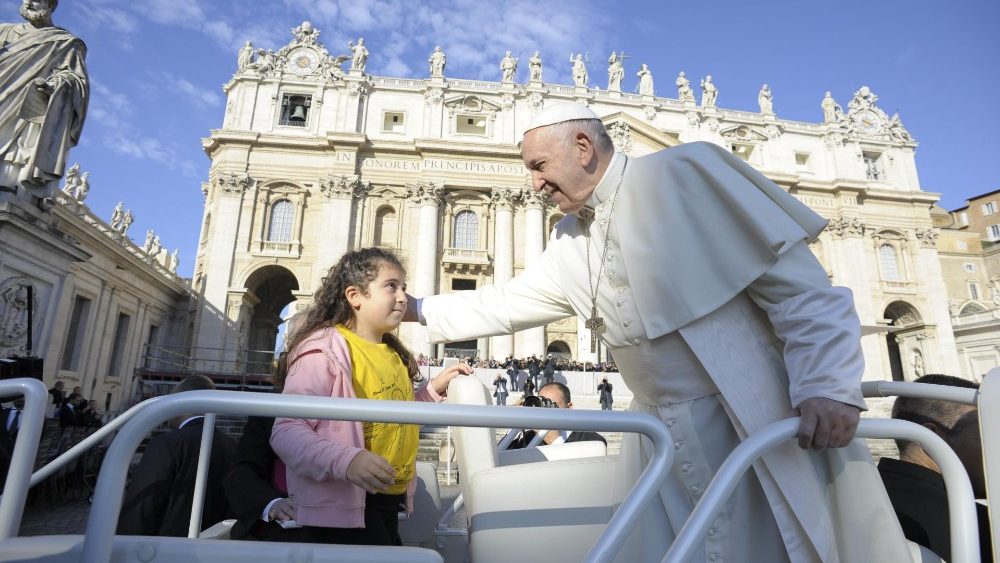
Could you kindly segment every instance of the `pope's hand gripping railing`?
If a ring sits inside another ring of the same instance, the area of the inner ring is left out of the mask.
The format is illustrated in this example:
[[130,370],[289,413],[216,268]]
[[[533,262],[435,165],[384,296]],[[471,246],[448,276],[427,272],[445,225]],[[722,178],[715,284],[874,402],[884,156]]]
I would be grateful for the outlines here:
[[121,506],[125,478],[132,455],[146,435],[162,421],[186,413],[244,414],[254,416],[279,416],[376,422],[493,427],[551,428],[571,430],[598,430],[642,433],[651,440],[653,447],[651,460],[586,557],[587,561],[609,561],[613,559],[650,501],[654,498],[672,465],[674,452],[669,432],[659,420],[647,414],[557,409],[500,409],[490,406],[479,406],[348,399],[286,395],[256,394],[227,391],[194,391],[164,397],[134,415],[132,420],[122,427],[106,453],[95,490],[93,504],[87,525],[82,560],[86,563],[106,562],[110,559],[114,534]]

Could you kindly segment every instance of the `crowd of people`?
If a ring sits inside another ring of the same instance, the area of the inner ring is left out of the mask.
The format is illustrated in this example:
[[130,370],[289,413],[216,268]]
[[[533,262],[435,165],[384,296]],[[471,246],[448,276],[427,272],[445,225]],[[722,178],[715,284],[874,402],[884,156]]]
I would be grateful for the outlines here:
[[91,427],[99,427],[103,425],[102,414],[98,409],[96,400],[88,400],[83,397],[81,387],[77,386],[67,395],[64,389],[64,381],[58,381],[48,391],[51,401],[51,418],[58,419],[61,427],[72,427],[76,426]]
[[[487,359],[474,356],[460,356],[450,352],[446,352],[444,357],[428,357],[421,354],[416,358],[419,366],[443,366],[444,358],[459,358],[463,362],[474,368],[495,369],[508,369],[512,360],[519,370],[528,371],[533,362],[545,363],[535,355],[529,357],[519,358],[508,357],[503,360],[492,358]],[[616,364],[612,361],[604,362],[584,362],[550,354],[555,360],[554,369],[558,371],[614,372],[618,371]]]

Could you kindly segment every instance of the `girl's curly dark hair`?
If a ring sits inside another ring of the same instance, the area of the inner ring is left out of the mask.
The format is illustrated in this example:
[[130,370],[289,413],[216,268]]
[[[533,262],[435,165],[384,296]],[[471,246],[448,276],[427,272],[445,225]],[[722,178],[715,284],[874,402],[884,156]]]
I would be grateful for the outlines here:
[[[320,328],[330,327],[340,324],[353,329],[355,325],[354,312],[345,295],[346,288],[357,287],[365,296],[369,295],[369,284],[377,278],[380,268],[388,264],[406,272],[396,254],[382,248],[370,247],[346,253],[327,273],[313,297],[313,302],[304,313],[304,320],[300,321],[289,336],[287,350],[294,355],[296,347],[308,336]],[[383,336],[383,342],[392,348],[400,357],[407,369],[409,377],[413,382],[421,381],[418,364],[412,354],[395,335],[388,333]],[[282,362],[279,366],[281,381],[286,374],[287,366]],[[294,363],[295,357],[289,358]]]

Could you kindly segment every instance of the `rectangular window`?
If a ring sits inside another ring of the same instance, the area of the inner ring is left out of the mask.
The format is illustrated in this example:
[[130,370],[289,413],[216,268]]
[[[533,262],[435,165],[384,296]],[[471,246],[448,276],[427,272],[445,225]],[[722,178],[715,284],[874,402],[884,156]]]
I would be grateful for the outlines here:
[[964,241],[958,241],[957,244],[957,248],[960,250],[967,250],[968,248],[968,244]]
[[975,300],[979,300],[980,296],[979,285],[978,283],[969,283],[969,289],[970,299]]
[[989,203],[982,204],[981,207],[983,215],[986,216],[995,214],[997,211],[996,202],[987,202]]
[[78,367],[79,359],[85,325],[88,317],[91,300],[78,295],[74,298],[74,302],[60,364],[60,370],[75,371]]
[[383,118],[382,132],[401,133],[405,133],[405,115],[401,112],[385,112]]
[[959,221],[961,225],[966,226],[969,224],[968,220],[968,216],[967,212],[961,212],[959,215]]
[[884,174],[881,163],[880,154],[866,152],[862,154],[865,167],[866,178],[870,180],[884,180]]
[[1000,225],[995,224],[989,226],[988,231],[988,240],[993,241],[1000,240]]
[[120,376],[121,365],[125,352],[125,344],[127,340],[130,322],[130,315],[123,313],[119,313],[116,325],[111,356],[108,369],[108,375],[114,377]]
[[974,263],[964,263],[963,266],[964,270],[969,273],[975,273],[976,271],[976,267]]
[[464,134],[468,134],[486,136],[486,120],[485,116],[457,115],[456,129],[457,133]]
[[731,152],[736,156],[741,159],[745,161],[749,161],[754,150],[754,145],[750,144],[740,144],[734,143],[731,148]]
[[308,124],[308,119],[311,106],[311,96],[295,94],[284,94],[282,97],[281,112],[279,125],[288,126],[304,127]]
[[809,171],[809,166],[810,154],[808,153],[796,152],[795,155],[796,168],[800,171]]

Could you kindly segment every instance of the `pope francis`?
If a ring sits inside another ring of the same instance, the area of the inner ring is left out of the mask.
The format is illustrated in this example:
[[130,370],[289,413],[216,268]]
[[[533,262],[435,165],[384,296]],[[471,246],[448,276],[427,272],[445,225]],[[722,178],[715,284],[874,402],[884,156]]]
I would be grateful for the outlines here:
[[[675,441],[676,459],[671,476],[620,558],[630,561],[660,560],[728,453],[746,436],[781,418],[802,416],[798,441],[773,450],[745,477],[707,533],[696,561],[909,561],[903,537],[864,443],[852,441],[864,402],[859,388],[863,369],[859,323],[848,288],[833,287],[806,245],[825,228],[825,221],[745,163],[711,143],[688,143],[636,159],[616,151],[599,117],[583,105],[564,103],[540,111],[524,135],[521,152],[535,191],[545,191],[566,216],[556,225],[543,256],[506,285],[411,300],[410,320],[421,320],[433,341],[454,341],[514,332],[582,314],[588,328],[608,346],[634,398],[631,409],[655,415],[667,425]],[[619,487],[627,488],[646,464],[649,445],[629,434],[622,445]]]

